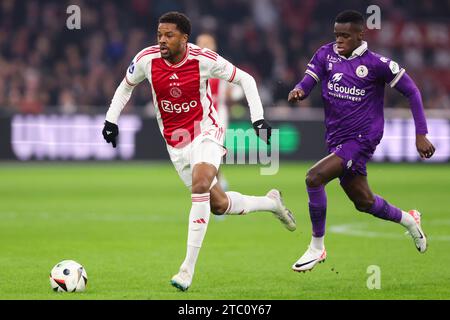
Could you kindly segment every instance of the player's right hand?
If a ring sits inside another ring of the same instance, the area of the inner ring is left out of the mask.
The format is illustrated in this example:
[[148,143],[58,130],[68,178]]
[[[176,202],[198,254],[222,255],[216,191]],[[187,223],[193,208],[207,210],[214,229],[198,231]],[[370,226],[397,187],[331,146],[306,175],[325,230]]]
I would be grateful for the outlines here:
[[305,94],[303,90],[299,88],[294,88],[296,89],[291,90],[288,96],[288,102],[293,102],[303,100],[305,96]]
[[112,143],[112,145],[115,149],[116,148],[117,142],[116,140],[118,135],[119,135],[119,129],[117,125],[108,121],[105,121],[103,130],[102,131],[103,136],[107,143]]

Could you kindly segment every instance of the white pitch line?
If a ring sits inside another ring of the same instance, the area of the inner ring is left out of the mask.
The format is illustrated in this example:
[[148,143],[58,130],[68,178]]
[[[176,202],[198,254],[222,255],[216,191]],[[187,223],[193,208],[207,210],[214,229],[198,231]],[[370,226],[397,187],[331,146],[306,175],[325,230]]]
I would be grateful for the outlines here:
[[[399,233],[378,232],[366,230],[367,224],[356,223],[350,224],[335,225],[327,228],[329,232],[333,233],[346,235],[351,236],[371,238],[378,238],[399,239],[405,236],[405,234],[402,234],[402,230],[399,230]],[[428,235],[428,239],[434,241],[450,241],[450,236],[446,235],[431,235],[433,236]]]

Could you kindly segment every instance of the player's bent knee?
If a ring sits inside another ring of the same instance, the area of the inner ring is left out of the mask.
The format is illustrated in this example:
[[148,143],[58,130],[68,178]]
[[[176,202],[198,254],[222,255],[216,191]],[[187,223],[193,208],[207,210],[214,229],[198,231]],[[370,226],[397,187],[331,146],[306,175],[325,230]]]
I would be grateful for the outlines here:
[[227,204],[223,203],[211,202],[211,212],[215,215],[221,215],[225,214],[227,208]]
[[212,182],[207,179],[208,178],[204,178],[203,179],[199,179],[199,180],[194,182],[192,186],[192,193],[198,194],[207,193],[209,192],[211,185]]
[[313,170],[309,170],[306,176],[305,182],[308,187],[318,187],[322,185],[323,183],[323,176],[320,172]]

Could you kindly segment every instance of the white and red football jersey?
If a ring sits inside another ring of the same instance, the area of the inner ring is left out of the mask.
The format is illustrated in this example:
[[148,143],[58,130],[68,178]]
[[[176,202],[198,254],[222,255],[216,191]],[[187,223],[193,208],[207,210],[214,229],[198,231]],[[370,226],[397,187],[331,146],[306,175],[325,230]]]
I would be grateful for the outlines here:
[[180,136],[188,134],[192,142],[198,135],[212,127],[221,128],[223,124],[219,118],[211,96],[210,85],[208,79],[215,78],[232,82],[236,74],[236,67],[218,54],[208,49],[203,49],[193,44],[188,43],[184,58],[178,63],[173,65],[161,57],[159,46],[154,46],[146,48],[137,54],[128,68],[125,79],[129,85],[135,85],[147,78],[152,88],[153,100],[160,130],[168,145],[179,148]]

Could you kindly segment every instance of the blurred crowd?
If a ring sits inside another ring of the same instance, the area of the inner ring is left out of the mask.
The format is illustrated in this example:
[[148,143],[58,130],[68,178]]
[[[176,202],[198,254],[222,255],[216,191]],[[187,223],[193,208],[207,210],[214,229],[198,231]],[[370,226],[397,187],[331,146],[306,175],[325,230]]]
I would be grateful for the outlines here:
[[[372,1],[350,0],[345,1],[323,0],[142,0],[117,1],[95,0],[1,0],[0,5],[0,113],[39,113],[57,109],[63,113],[87,112],[97,113],[105,111],[133,56],[144,47],[156,44],[157,17],[168,11],[175,10],[187,13],[193,25],[192,42],[200,32],[210,32],[216,37],[220,54],[255,77],[265,107],[287,105],[287,94],[303,76],[306,65],[313,54],[321,45],[333,41],[333,25],[336,14],[345,9],[356,9],[364,13],[371,3],[381,7],[381,30],[367,30],[369,49],[394,59],[407,69],[420,88],[426,109],[450,109],[450,41],[449,24],[450,0],[388,0]],[[135,89],[127,111],[143,109],[151,103],[151,93],[148,85],[140,85]],[[81,30],[69,30],[65,24],[70,15],[65,10],[73,3],[81,8]],[[408,107],[407,100],[393,90],[387,90],[385,106],[397,108]],[[322,107],[319,90],[315,90],[310,99],[300,103],[301,107]]]

